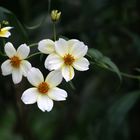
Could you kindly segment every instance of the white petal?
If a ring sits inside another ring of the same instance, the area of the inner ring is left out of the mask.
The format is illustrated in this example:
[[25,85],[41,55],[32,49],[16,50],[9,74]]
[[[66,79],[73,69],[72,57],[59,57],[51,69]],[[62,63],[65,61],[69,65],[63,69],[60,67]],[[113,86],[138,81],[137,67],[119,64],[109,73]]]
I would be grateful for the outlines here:
[[48,93],[49,98],[50,98],[56,101],[61,101],[66,100],[67,94],[68,93],[64,90],[56,87],[54,88],[52,88]]
[[61,38],[59,40],[55,42],[55,49],[58,54],[62,57],[64,57],[64,55],[68,53],[68,46],[67,41]]
[[62,71],[62,75],[67,82],[73,79],[74,75],[74,70],[72,66],[63,66]]
[[7,38],[12,34],[8,31],[4,31],[2,32],[1,30],[0,35],[0,37],[4,37]]
[[73,63],[73,67],[77,70],[81,71],[85,71],[89,69],[89,62],[86,58],[82,57],[83,58],[78,59]]
[[87,52],[88,48],[86,45],[85,46],[83,42],[79,42],[77,43],[76,43],[72,46],[70,50],[70,54],[72,54],[75,58],[79,58],[85,56]]
[[45,40],[41,40],[38,45],[38,50],[43,53],[48,54],[53,53],[55,50],[54,46],[54,42],[52,40],[48,39],[43,39]]
[[71,39],[67,41],[69,47],[72,47],[74,44],[79,42],[79,40],[75,39]]
[[9,43],[6,43],[4,48],[5,50],[6,55],[10,58],[14,56],[15,54],[16,56],[16,51],[12,43],[8,42]]
[[1,67],[2,71],[2,75],[5,75],[3,76],[8,75],[12,73],[12,68],[10,62],[10,60],[6,60],[6,61],[2,63]]
[[2,31],[7,31],[13,28],[14,27],[5,27],[0,30]]
[[36,68],[31,68],[28,73],[27,76],[28,81],[32,84],[32,85],[37,87],[40,83],[44,82],[44,78],[40,70]]
[[17,52],[17,53],[21,59],[23,59],[27,58],[28,54],[29,56],[30,50],[29,46],[25,45],[27,44],[22,44],[18,47]]
[[37,88],[31,88],[27,89],[27,90],[23,92],[21,99],[25,104],[32,104],[36,102],[37,100],[37,98],[39,94],[37,90]]
[[62,58],[59,56],[55,54],[51,54],[46,58],[45,63],[45,68],[51,70],[57,70],[61,68],[63,64],[64,63]]
[[51,87],[55,87],[59,85],[62,81],[62,76],[61,71],[53,71],[49,73],[45,80]]
[[16,84],[17,84],[21,82],[22,78],[22,71],[20,69],[14,68],[12,71],[12,79],[15,85]]
[[26,78],[27,74],[31,68],[32,67],[30,63],[26,60],[22,60],[21,63],[21,69],[23,73],[23,74]]
[[53,105],[53,101],[49,98],[48,97],[47,95],[39,95],[37,100],[37,104],[40,110],[44,111],[42,112],[48,111],[48,112],[52,110]]

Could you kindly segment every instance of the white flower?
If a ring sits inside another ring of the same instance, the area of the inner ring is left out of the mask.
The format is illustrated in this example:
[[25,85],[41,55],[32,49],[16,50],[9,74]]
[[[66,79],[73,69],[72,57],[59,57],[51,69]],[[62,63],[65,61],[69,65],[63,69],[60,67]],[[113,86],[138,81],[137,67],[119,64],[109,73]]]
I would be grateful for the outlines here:
[[48,39],[45,39],[41,40],[38,44],[38,50],[43,53],[46,54],[50,54],[54,52],[55,52],[55,47],[54,49],[55,44],[52,40]]
[[27,77],[28,81],[35,87],[30,88],[25,91],[24,92],[21,98],[24,103],[27,104],[32,104],[36,102],[40,110],[44,111],[42,112],[48,111],[48,112],[52,110],[53,104],[53,100],[57,101],[61,101],[66,100],[67,94],[67,92],[66,91],[61,89],[57,87],[55,86],[57,86],[61,83],[62,79],[61,73],[58,71],[53,71],[49,73],[45,80],[40,70],[36,68],[32,68],[28,73]]
[[12,78],[14,83],[17,84],[22,81],[22,76],[27,76],[27,72],[31,69],[31,65],[27,60],[23,60],[26,59],[29,54],[30,50],[30,48],[25,44],[20,45],[17,50],[16,52],[16,50],[12,44],[13,43],[7,42],[9,43],[6,43],[4,48],[5,50],[6,55],[10,58],[9,59],[2,63],[1,67],[2,71],[2,73],[4,76],[7,75],[12,74]]
[[7,38],[12,34],[8,31],[10,30],[14,27],[4,27],[0,29],[0,37],[3,37]]
[[55,53],[50,54],[45,61],[45,67],[50,70],[61,70],[62,75],[66,81],[70,81],[74,76],[74,68],[79,71],[85,71],[89,69],[89,62],[84,56],[86,55],[88,48],[84,43],[79,41],[80,40],[72,39],[68,41],[65,40],[61,38],[59,40],[55,42]]

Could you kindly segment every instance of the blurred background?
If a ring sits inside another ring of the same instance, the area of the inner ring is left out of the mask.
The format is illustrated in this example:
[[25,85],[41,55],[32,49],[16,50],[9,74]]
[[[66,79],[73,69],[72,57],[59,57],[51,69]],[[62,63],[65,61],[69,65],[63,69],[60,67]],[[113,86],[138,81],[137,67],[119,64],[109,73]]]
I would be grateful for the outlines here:
[[[97,67],[92,66],[89,71],[83,72],[77,72],[73,82],[75,89],[63,82],[61,85],[68,93],[68,99],[64,102],[56,102],[52,111],[43,113],[38,108],[36,104],[30,105],[24,105],[20,98],[24,90],[31,86],[26,79],[23,79],[22,84],[14,85],[11,79],[11,75],[4,77],[0,74],[0,140],[140,140],[140,81],[132,78],[123,77],[121,85],[119,89],[117,88],[119,85],[119,80],[115,74]],[[59,36],[70,38],[75,38],[81,40],[91,48],[97,49],[110,58],[119,68],[123,72],[135,75],[140,75],[140,47],[140,0],[58,0],[41,0],[37,1],[33,0],[0,0],[0,6],[12,11],[16,16],[16,17],[5,14],[0,8],[0,20],[8,20],[14,28],[12,31],[12,36],[5,41],[10,41],[17,47],[22,43],[28,43],[26,44],[36,43],[41,40],[47,38],[53,38],[53,27],[48,14],[48,7],[49,1],[51,1],[50,9],[59,9],[62,13],[61,19],[57,26],[57,32]],[[30,60],[33,66],[40,68],[46,76],[48,72],[44,67],[44,61],[47,56],[35,56]],[[32,29],[28,27],[41,24],[39,23],[42,22],[40,27]],[[22,23],[23,27],[17,22],[17,18]],[[0,61],[1,63],[6,59],[1,57]],[[37,51],[37,48],[32,48],[32,52]],[[2,47],[2,39],[1,42]]]

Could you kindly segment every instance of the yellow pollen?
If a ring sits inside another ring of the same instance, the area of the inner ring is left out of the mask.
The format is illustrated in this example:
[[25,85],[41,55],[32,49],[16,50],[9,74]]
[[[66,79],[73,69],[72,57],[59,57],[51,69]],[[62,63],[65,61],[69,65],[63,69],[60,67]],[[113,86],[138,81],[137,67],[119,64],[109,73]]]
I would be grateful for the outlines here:
[[11,61],[10,62],[13,67],[18,68],[19,68],[21,60],[18,58],[20,57],[14,56],[10,58]]
[[63,59],[64,59],[65,66],[66,65],[72,65],[75,60],[73,56],[69,54],[65,55]]
[[47,94],[47,93],[49,89],[49,85],[45,82],[41,82],[43,83],[40,83],[38,87],[38,91],[42,94]]

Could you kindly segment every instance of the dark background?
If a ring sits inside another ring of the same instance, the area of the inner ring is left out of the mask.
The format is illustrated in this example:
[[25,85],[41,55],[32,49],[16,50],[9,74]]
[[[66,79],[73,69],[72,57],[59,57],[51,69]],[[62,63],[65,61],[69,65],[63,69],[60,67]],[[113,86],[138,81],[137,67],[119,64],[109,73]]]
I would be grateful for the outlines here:
[[[121,86],[118,90],[119,81],[116,75],[111,72],[96,67],[92,67],[89,71],[83,72],[77,72],[73,82],[76,89],[75,90],[64,82],[63,82],[61,86],[68,91],[68,99],[64,102],[56,102],[52,111],[43,113],[38,108],[36,104],[32,105],[25,105],[22,103],[20,98],[24,90],[26,90],[30,86],[24,77],[23,82],[17,85],[12,84],[11,75],[4,77],[0,74],[0,140],[81,140],[140,140],[140,80],[123,77]],[[59,36],[70,38],[75,38],[81,40],[91,48],[97,49],[107,56],[111,58],[114,63],[119,67],[120,71],[136,75],[140,75],[140,71],[136,68],[140,67],[140,0],[58,0],[51,0],[51,9],[59,9],[62,13],[61,19],[57,26],[57,32]],[[12,36],[7,41],[11,41],[16,47],[20,44],[25,42],[28,44],[35,43],[45,38],[53,38],[52,24],[48,14],[48,0],[42,0],[37,1],[33,0],[0,0],[0,6],[4,7],[13,12],[25,28],[26,30],[27,36],[18,29],[14,23],[13,17],[9,17],[10,23],[14,28],[12,31]],[[40,68],[46,76],[48,72],[44,67],[43,61],[41,61],[39,55],[31,59],[32,65]],[[39,24],[47,15],[46,22],[43,22],[40,27],[32,30],[25,27]],[[9,20],[3,18],[2,13],[0,11],[1,20]],[[1,64],[5,58],[1,58]],[[32,51],[37,51],[34,47]],[[44,55],[42,59],[46,59]]]

